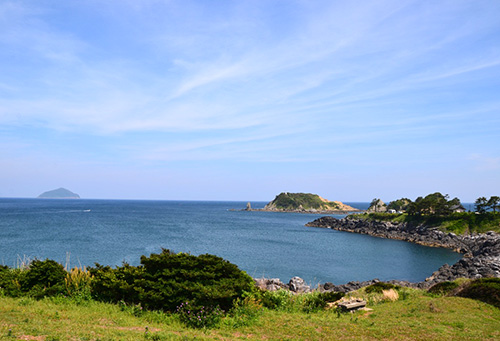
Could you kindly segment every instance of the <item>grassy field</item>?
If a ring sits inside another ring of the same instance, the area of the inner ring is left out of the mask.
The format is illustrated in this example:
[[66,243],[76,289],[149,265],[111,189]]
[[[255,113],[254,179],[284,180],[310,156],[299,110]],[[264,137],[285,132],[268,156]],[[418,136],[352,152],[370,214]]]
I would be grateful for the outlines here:
[[258,318],[250,323],[244,323],[232,317],[225,317],[218,328],[202,330],[188,328],[181,323],[177,315],[154,312],[148,312],[124,306],[88,301],[78,303],[63,297],[47,298],[37,301],[30,298],[0,298],[0,339],[5,340],[197,340],[211,339],[220,340],[245,339],[270,340],[327,340],[346,339],[451,340],[465,339],[480,340],[500,340],[500,309],[472,299],[431,295],[424,291],[408,289],[399,292],[399,299],[392,301],[384,295],[375,293],[367,294],[362,289],[350,295],[366,299],[371,310],[352,313],[339,313],[333,309],[310,313],[300,311],[290,306],[277,310],[262,309]]

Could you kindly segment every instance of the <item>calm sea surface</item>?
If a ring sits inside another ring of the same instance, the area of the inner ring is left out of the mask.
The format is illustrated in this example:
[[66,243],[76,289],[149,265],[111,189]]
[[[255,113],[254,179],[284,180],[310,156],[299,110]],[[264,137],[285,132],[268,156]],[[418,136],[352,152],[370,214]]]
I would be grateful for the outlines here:
[[[140,256],[160,252],[162,247],[177,252],[188,252],[195,255],[206,253],[214,254],[234,263],[254,277],[272,277],[287,281],[294,276],[300,276],[313,285],[326,282],[339,284],[354,280],[366,280],[377,278],[383,280],[398,279],[414,281],[422,281],[445,263],[452,264],[460,259],[461,255],[445,249],[424,247],[404,242],[318,228],[305,227],[304,224],[321,216],[309,214],[232,211],[246,207],[246,202],[162,201],[11,199],[0,199],[0,263],[14,267],[23,258],[55,259],[65,265],[69,256],[70,266],[92,265],[96,262],[105,265],[120,265],[124,261],[134,265],[139,264]],[[362,209],[367,207],[368,203],[347,203]],[[264,207],[265,202],[251,202],[253,208]]]

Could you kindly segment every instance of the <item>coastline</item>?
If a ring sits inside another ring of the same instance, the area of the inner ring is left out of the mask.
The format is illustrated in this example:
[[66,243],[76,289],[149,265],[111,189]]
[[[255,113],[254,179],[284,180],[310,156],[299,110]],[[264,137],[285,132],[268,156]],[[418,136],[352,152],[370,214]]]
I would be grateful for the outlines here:
[[[444,264],[423,282],[414,283],[405,281],[393,280],[388,282],[398,285],[421,288],[428,288],[438,283],[463,278],[475,279],[489,277],[495,277],[500,278],[500,234],[491,231],[486,233],[470,235],[458,235],[423,226],[412,226],[406,223],[398,223],[378,221],[371,221],[349,217],[338,219],[326,216],[305,224],[309,227],[328,228],[340,231],[364,234],[382,238],[401,240],[431,247],[440,247],[452,249],[457,252],[464,254],[464,258],[452,265]],[[320,290],[345,292],[359,289],[360,287],[379,282],[375,279],[367,282],[350,282],[344,285],[336,286],[331,283],[325,283]]]

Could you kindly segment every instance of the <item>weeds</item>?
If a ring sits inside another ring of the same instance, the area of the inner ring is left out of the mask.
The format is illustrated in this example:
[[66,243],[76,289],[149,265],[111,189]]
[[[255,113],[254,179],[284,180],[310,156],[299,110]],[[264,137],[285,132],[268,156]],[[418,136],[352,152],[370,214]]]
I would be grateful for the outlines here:
[[224,311],[219,308],[218,306],[214,307],[204,307],[206,306],[198,307],[194,306],[191,302],[184,302],[179,305],[176,311],[178,314],[181,321],[189,327],[201,329],[202,328],[214,328],[218,326],[221,320],[224,315]]
[[259,318],[263,313],[263,307],[262,303],[255,298],[251,297],[246,297],[244,300],[238,299],[235,302],[233,307],[224,321],[225,325],[235,328],[252,325],[257,322]]

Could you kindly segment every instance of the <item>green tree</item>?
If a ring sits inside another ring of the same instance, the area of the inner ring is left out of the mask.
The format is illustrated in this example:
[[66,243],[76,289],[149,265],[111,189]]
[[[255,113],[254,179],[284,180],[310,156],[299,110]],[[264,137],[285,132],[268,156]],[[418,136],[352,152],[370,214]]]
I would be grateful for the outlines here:
[[414,203],[410,203],[408,209],[408,213],[414,215],[418,215],[427,214],[444,216],[453,213],[454,210],[459,208],[463,209],[459,199],[455,198],[449,201],[449,195],[443,195],[438,192],[430,194],[423,198],[418,196]]
[[480,197],[476,199],[475,203],[476,211],[479,213],[485,213],[488,207],[488,200],[484,197]]
[[500,197],[498,196],[491,196],[487,202],[487,206],[495,213],[496,213],[497,209],[500,208]]
[[387,207],[389,209],[393,209],[397,211],[407,211],[412,202],[410,199],[406,198],[400,198],[402,199],[398,199],[389,203]]

